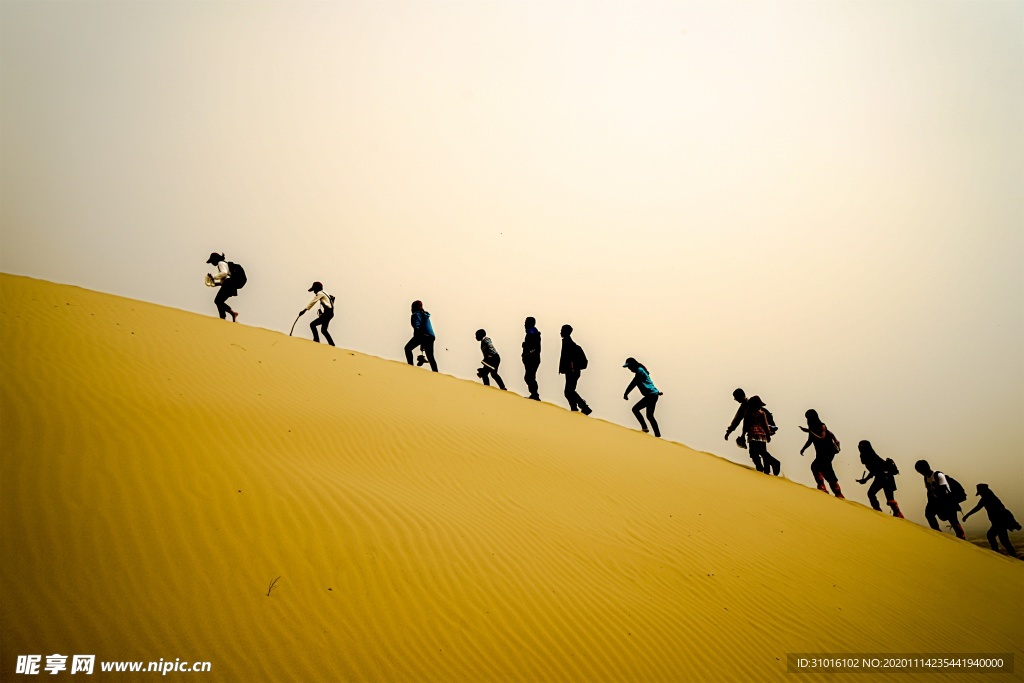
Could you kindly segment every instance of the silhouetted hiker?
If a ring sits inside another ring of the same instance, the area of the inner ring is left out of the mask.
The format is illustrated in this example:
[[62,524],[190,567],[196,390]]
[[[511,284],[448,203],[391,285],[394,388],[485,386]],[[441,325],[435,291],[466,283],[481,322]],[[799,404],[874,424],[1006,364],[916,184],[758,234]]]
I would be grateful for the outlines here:
[[840,451],[840,445],[838,439],[826,427],[817,414],[816,410],[811,409],[805,412],[808,427],[799,427],[803,431],[808,433],[808,439],[800,451],[802,457],[807,448],[813,444],[815,449],[815,458],[811,465],[811,471],[817,483],[817,489],[827,493],[826,480],[837,498],[844,498],[833,467],[834,456]]
[[226,261],[224,254],[211,253],[207,261],[208,264],[215,265],[217,269],[217,273],[213,275],[207,273],[207,284],[220,288],[214,300],[221,319],[226,319],[226,315],[231,315],[232,321],[236,322],[239,314],[227,305],[227,299],[238,294],[238,290],[246,284],[247,279],[243,268],[238,264]]
[[502,390],[507,390],[497,371],[500,364],[500,356],[497,352],[491,339],[486,336],[485,330],[479,329],[475,334],[476,340],[481,342],[481,349],[483,356],[482,363],[482,367],[478,369],[477,374],[482,380],[484,385],[489,386],[489,376],[493,377],[498,387]]
[[587,369],[588,361],[582,348],[571,339],[573,328],[567,324],[562,326],[560,333],[562,340],[561,352],[559,362],[559,373],[565,375],[565,387],[564,394],[569,403],[571,411],[579,411],[586,415],[590,415],[592,410],[576,390],[582,369]]
[[526,317],[525,322],[525,336],[522,346],[522,358],[525,370],[524,380],[530,393],[528,398],[540,401],[536,376],[541,361],[541,334],[535,326],[536,322],[533,317]]
[[314,293],[314,297],[306,307],[299,312],[300,317],[315,305],[320,304],[317,318],[309,324],[314,342],[319,342],[317,326],[321,328],[323,335],[329,345],[335,346],[327,328],[334,315],[334,297],[324,292],[322,284],[316,280],[307,291]]
[[1021,526],[1015,519],[1013,515],[994,494],[986,484],[981,483],[976,486],[976,493],[981,499],[977,505],[963,516],[964,523],[973,514],[983,508],[985,509],[992,525],[986,535],[993,551],[998,552],[997,538],[1001,541],[1008,554],[1014,557],[1019,557],[1010,541],[1008,532],[1021,530]]
[[867,470],[866,475],[856,481],[861,484],[865,484],[874,477],[874,480],[868,490],[867,495],[873,509],[877,511],[882,511],[876,495],[878,491],[883,490],[886,497],[887,503],[895,517],[904,518],[895,499],[895,492],[897,488],[894,477],[900,473],[893,459],[882,459],[874,450],[869,441],[863,440],[858,443],[860,455],[860,460]]
[[[730,434],[743,422],[744,426],[736,440],[737,446],[746,449],[747,445],[746,440],[747,426],[745,422],[748,410],[748,400],[743,389],[737,388],[733,393],[734,398],[740,405],[733,419],[725,433],[725,440],[729,440]],[[765,471],[762,460],[762,452],[766,452],[766,447],[762,450],[759,446],[752,450],[747,451],[758,472]],[[769,437],[775,434],[777,430],[773,416],[762,403],[760,408],[764,413],[769,425],[768,433]],[[775,475],[779,473],[780,463],[769,454],[769,458],[775,465]]]
[[763,401],[757,396],[753,396],[746,400],[746,408],[743,420],[743,434],[740,438],[746,437],[751,458],[756,466],[760,461],[762,465],[760,470],[766,474],[779,476],[781,467],[781,463],[768,452],[767,447],[772,435],[777,431]]
[[413,337],[404,348],[406,358],[409,365],[413,365],[412,350],[419,346],[428,361],[433,372],[439,372],[434,357],[433,350],[435,338],[430,319],[430,314],[424,310],[422,301],[417,300],[411,304],[411,324],[413,328]]
[[926,518],[931,528],[942,531],[936,518],[948,522],[958,538],[965,539],[965,534],[963,528],[957,518],[957,513],[961,511],[960,503],[966,500],[966,493],[961,485],[953,478],[941,472],[932,470],[928,462],[924,460],[920,460],[915,463],[915,468],[923,477],[927,492],[927,502],[925,512]]
[[641,410],[646,409],[646,413],[655,437],[661,436],[654,414],[658,399],[663,393],[658,390],[653,383],[647,369],[634,358],[628,357],[623,366],[634,373],[634,378],[628,386],[623,397],[627,401],[629,394],[634,388],[638,388],[643,397],[633,406],[632,411],[640,424],[643,432],[648,433],[648,428],[641,414]]

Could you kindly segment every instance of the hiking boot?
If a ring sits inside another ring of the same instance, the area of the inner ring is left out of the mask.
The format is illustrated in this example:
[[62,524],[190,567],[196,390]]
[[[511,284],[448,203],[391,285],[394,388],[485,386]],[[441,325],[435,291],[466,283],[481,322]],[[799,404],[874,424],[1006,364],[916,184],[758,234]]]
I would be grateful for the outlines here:
[[581,411],[583,415],[588,416],[593,412],[591,408],[588,406],[584,406],[579,410]]

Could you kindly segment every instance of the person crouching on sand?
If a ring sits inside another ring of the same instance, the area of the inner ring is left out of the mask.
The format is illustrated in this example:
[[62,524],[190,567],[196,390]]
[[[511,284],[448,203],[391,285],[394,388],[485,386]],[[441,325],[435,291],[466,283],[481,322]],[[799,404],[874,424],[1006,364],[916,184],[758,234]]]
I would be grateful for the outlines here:
[[1008,554],[1013,557],[1019,557],[1009,538],[1009,531],[1019,531],[1022,527],[1015,519],[1012,513],[990,489],[987,484],[981,483],[976,486],[976,493],[981,499],[977,505],[963,516],[964,523],[973,514],[983,508],[987,513],[992,526],[987,533],[988,540],[993,551],[998,552],[997,538],[1001,541]]
[[328,326],[334,315],[334,298],[325,292],[321,283],[317,280],[307,291],[314,293],[314,297],[305,308],[299,312],[300,317],[319,303],[320,307],[317,318],[309,324],[314,342],[319,342],[317,327],[321,328],[324,338],[330,346],[335,346],[333,340],[328,331]]
[[877,497],[877,491],[884,491],[888,505],[895,517],[904,518],[899,507],[894,495],[897,488],[895,478],[899,473],[898,469],[892,459],[883,460],[874,450],[869,441],[863,439],[858,445],[861,461],[867,470],[866,475],[856,481],[863,485],[873,478],[874,480],[868,490],[867,495],[873,509],[877,511],[882,511]]
[[813,444],[815,449],[815,458],[811,465],[811,471],[817,483],[817,489],[827,493],[826,480],[837,498],[844,498],[833,467],[833,461],[839,450],[839,442],[820,419],[816,411],[812,409],[805,412],[808,427],[799,427],[808,434],[808,439],[800,451],[802,457],[807,448]]
[[434,356],[434,344],[436,339],[430,319],[430,313],[425,311],[421,300],[416,300],[411,305],[411,323],[413,330],[413,337],[404,348],[407,363],[413,366],[412,350],[419,346],[428,361],[433,372],[439,372]]
[[486,336],[486,330],[480,329],[475,332],[475,339],[480,342],[482,354],[483,354],[482,367],[478,369],[477,374],[482,380],[484,385],[489,386],[489,376],[493,377],[498,387],[502,390],[507,390],[497,371],[500,364],[500,356],[497,352],[491,339]]
[[658,424],[654,416],[655,410],[659,397],[664,394],[656,388],[647,369],[634,358],[628,357],[623,366],[634,373],[634,377],[624,393],[623,400],[628,400],[630,392],[637,387],[643,397],[633,406],[632,411],[639,423],[643,432],[648,433],[648,428],[640,411],[646,409],[647,418],[650,422],[655,438],[661,436]]

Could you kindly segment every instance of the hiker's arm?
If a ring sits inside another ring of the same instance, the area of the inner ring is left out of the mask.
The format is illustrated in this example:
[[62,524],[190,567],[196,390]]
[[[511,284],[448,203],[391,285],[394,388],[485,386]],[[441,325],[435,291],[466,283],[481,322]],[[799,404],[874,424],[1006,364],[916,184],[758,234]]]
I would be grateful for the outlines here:
[[741,405],[738,409],[732,421],[728,427],[725,433],[725,440],[728,440],[730,435],[738,426],[742,420],[744,410],[744,406]]
[[857,480],[859,484],[864,484],[866,483],[874,477],[874,473],[869,471],[868,471],[866,475],[862,478]]
[[623,396],[624,400],[628,400],[629,393],[636,387],[638,382],[638,379],[635,375],[633,379],[625,391]]
[[315,306],[320,299],[319,294],[314,296],[314,297],[305,308],[303,312],[308,312],[314,306]]
[[[807,440],[803,446],[800,450],[800,454],[803,455],[805,450],[812,445],[813,435],[809,432],[808,432],[808,436]],[[801,427],[805,432],[809,430],[807,430]]]
[[964,514],[963,520],[965,521],[971,515],[979,511],[983,506],[983,502],[980,501],[973,509],[968,512]]
[[221,283],[222,280],[227,278],[230,276],[230,272],[226,262],[222,260],[218,265],[218,272],[212,276],[216,284],[217,283]]

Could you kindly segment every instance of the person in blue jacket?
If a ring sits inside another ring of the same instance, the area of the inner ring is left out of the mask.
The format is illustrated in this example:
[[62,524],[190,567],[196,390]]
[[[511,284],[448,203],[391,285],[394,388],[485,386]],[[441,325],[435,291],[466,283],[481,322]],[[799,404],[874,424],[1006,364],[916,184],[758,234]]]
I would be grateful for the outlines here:
[[628,357],[623,366],[634,373],[634,378],[625,391],[623,398],[628,401],[629,394],[634,388],[638,388],[643,397],[633,406],[632,411],[639,422],[644,433],[649,433],[648,428],[640,411],[646,409],[647,418],[650,422],[655,437],[660,437],[660,430],[654,414],[658,399],[663,394],[654,385],[647,369],[634,358]]
[[404,347],[407,364],[413,365],[412,351],[417,347],[421,348],[433,372],[438,372],[433,350],[436,338],[430,320],[430,313],[424,310],[422,301],[416,299],[411,306],[411,323],[413,330],[413,337]]

